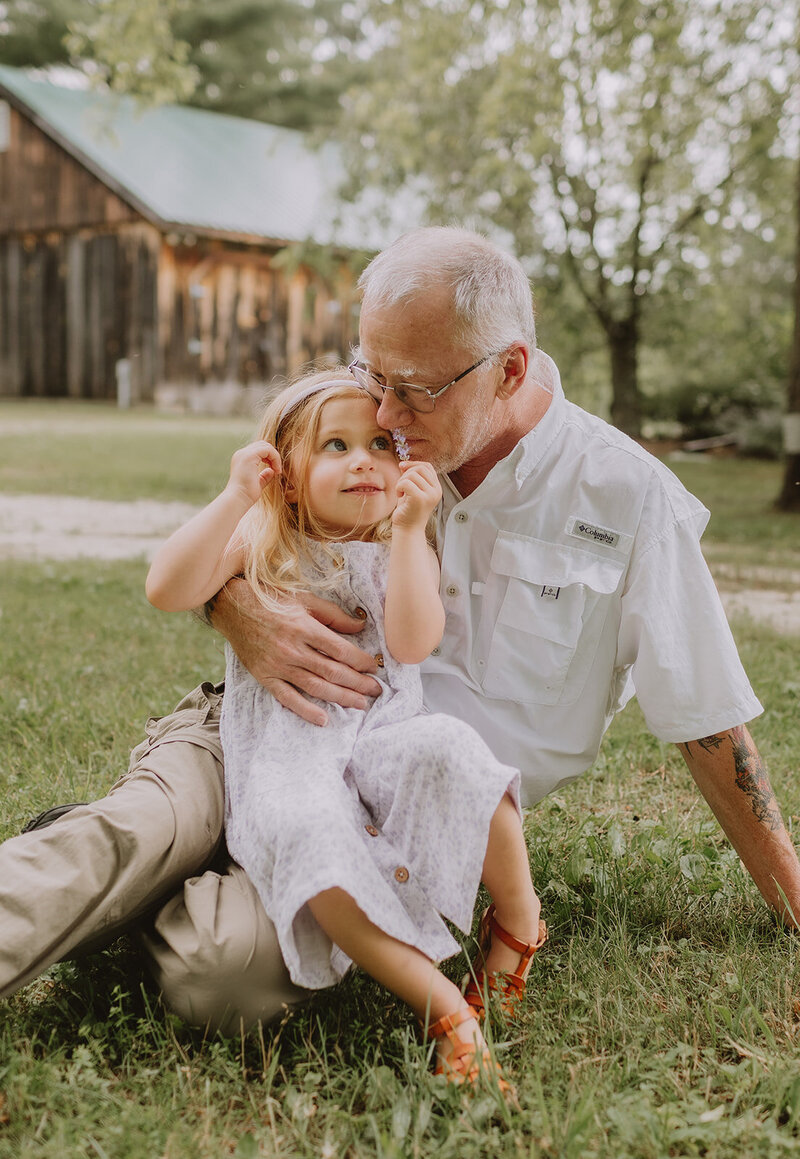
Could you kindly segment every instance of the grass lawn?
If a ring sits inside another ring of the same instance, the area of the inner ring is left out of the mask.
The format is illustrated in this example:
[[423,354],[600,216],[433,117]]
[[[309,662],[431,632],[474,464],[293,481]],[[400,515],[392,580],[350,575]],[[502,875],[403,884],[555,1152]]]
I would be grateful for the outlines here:
[[[732,1157],[800,1154],[800,941],[777,928],[696,793],[677,751],[652,739],[633,704],[615,722],[591,773],[534,809],[528,821],[532,867],[552,936],[536,963],[523,1021],[496,1042],[497,1053],[518,1088],[521,1110],[508,1109],[487,1094],[471,1100],[429,1078],[425,1054],[408,1014],[371,981],[356,975],[273,1029],[238,1040],[204,1039],[161,1010],[128,946],[54,969],[0,1006],[0,1159],[247,1157],[502,1157]],[[36,564],[0,562],[1,839],[15,834],[28,816],[54,802],[100,795],[123,769],[147,715],[168,710],[186,689],[224,669],[218,638],[188,618],[160,616],[143,599],[144,564]],[[189,422],[89,409],[66,443],[67,407],[53,435],[50,407],[39,409],[40,430],[8,435],[3,425],[13,409],[0,406],[0,489],[202,501],[217,485],[232,449],[247,437],[247,423]],[[767,710],[753,728],[790,826],[800,826],[800,642],[741,622],[735,631],[751,679]],[[727,461],[676,465],[693,488],[715,508],[710,534],[734,559],[757,543],[797,567],[798,522],[768,512],[780,472],[775,466]],[[146,493],[136,488],[162,470],[161,481]],[[104,438],[110,449],[106,459],[96,457]],[[59,461],[71,483],[58,484]]]
[[255,420],[161,414],[148,409],[120,411],[104,404],[39,402],[17,403],[0,400],[0,492],[40,494],[80,495],[113,500],[155,499],[205,504],[225,485],[231,453],[247,442],[255,427]]

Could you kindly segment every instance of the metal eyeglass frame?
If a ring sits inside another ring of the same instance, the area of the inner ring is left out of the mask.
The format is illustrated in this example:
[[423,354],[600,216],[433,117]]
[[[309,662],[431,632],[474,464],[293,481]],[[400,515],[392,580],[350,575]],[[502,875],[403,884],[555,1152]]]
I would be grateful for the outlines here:
[[[502,352],[493,352],[483,357],[436,391],[432,391],[427,388],[417,384],[402,382],[392,386],[380,381],[372,371],[357,359],[348,366],[348,370],[364,388],[369,389],[373,382],[383,394],[387,390],[392,390],[401,404],[418,413],[432,413],[435,407],[435,401],[452,386],[489,360]],[[409,391],[414,392],[420,399],[425,398],[430,404],[426,409],[416,404],[408,394]]]

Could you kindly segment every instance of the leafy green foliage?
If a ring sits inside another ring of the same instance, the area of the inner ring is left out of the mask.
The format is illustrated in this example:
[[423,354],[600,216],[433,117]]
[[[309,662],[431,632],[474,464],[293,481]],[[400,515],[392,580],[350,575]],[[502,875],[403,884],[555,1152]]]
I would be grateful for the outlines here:
[[134,94],[146,102],[175,101],[298,128],[328,124],[338,117],[340,90],[362,72],[355,46],[360,37],[359,23],[334,0],[317,0],[313,6],[298,0],[273,0],[268,5],[252,0],[53,0],[1,0],[0,13],[0,62],[17,66],[71,64],[115,91]]
[[337,0],[317,0],[311,5],[298,0],[272,0],[268,5],[258,0],[196,0],[179,8],[174,24],[175,32],[191,45],[190,57],[201,78],[191,102],[198,106],[297,128],[315,128],[331,124],[339,116],[339,93],[361,73],[355,46],[361,37],[358,22],[344,14],[346,10]]
[[191,97],[199,81],[199,73],[189,62],[190,44],[174,35],[172,22],[183,0],[96,0],[85,19],[71,22],[65,43],[72,60],[92,56],[95,67],[92,79],[118,93],[132,93],[148,104],[184,101]]
[[716,219],[722,230],[732,229],[752,210],[751,189],[777,139],[779,118],[794,66],[791,22],[781,19],[783,4],[714,0],[700,8],[686,0],[629,0],[621,5],[599,0],[555,4],[549,0],[450,0],[445,5],[422,0],[385,0],[370,6],[380,45],[371,82],[347,96],[347,116],[340,126],[352,158],[353,177],[391,191],[410,181],[426,196],[430,221],[460,220],[507,233],[538,280],[551,280],[562,267],[577,286],[585,310],[600,328],[611,356],[616,418],[637,427],[638,357],[648,301],[658,302],[671,272],[679,268],[689,280],[708,266],[707,235],[699,226]]
[[69,23],[87,12],[87,0],[1,0],[0,5],[0,63],[16,67],[43,67],[48,65],[69,64],[69,56],[65,42]]

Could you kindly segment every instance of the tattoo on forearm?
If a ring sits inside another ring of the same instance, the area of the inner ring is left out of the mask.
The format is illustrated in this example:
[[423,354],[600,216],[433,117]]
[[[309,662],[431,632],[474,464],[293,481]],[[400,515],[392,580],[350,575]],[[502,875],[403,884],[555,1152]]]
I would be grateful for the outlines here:
[[[712,735],[700,739],[692,743],[698,744],[704,751],[709,752],[714,751],[720,748],[723,742],[723,737],[716,735]],[[691,750],[691,745],[689,741],[679,747],[685,748],[688,754]]]
[[733,746],[736,775],[735,780],[736,786],[749,797],[753,812],[757,819],[774,831],[782,828],[782,818],[765,768],[757,752],[748,745],[742,730],[738,728],[731,731],[731,739]]
[[679,745],[688,759],[694,743],[706,752],[715,752],[729,740],[733,750],[736,787],[749,797],[752,810],[756,819],[774,831],[782,829],[783,821],[767,773],[758,753],[748,742],[745,731],[742,727],[737,727],[724,734],[705,737],[693,742],[686,742]]

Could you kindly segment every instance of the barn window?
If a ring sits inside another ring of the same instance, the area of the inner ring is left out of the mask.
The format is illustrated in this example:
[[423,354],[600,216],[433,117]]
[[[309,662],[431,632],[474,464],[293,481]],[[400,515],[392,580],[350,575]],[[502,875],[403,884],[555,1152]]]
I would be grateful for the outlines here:
[[4,101],[0,101],[0,152],[5,152],[9,149],[10,143],[10,107],[8,103]]

